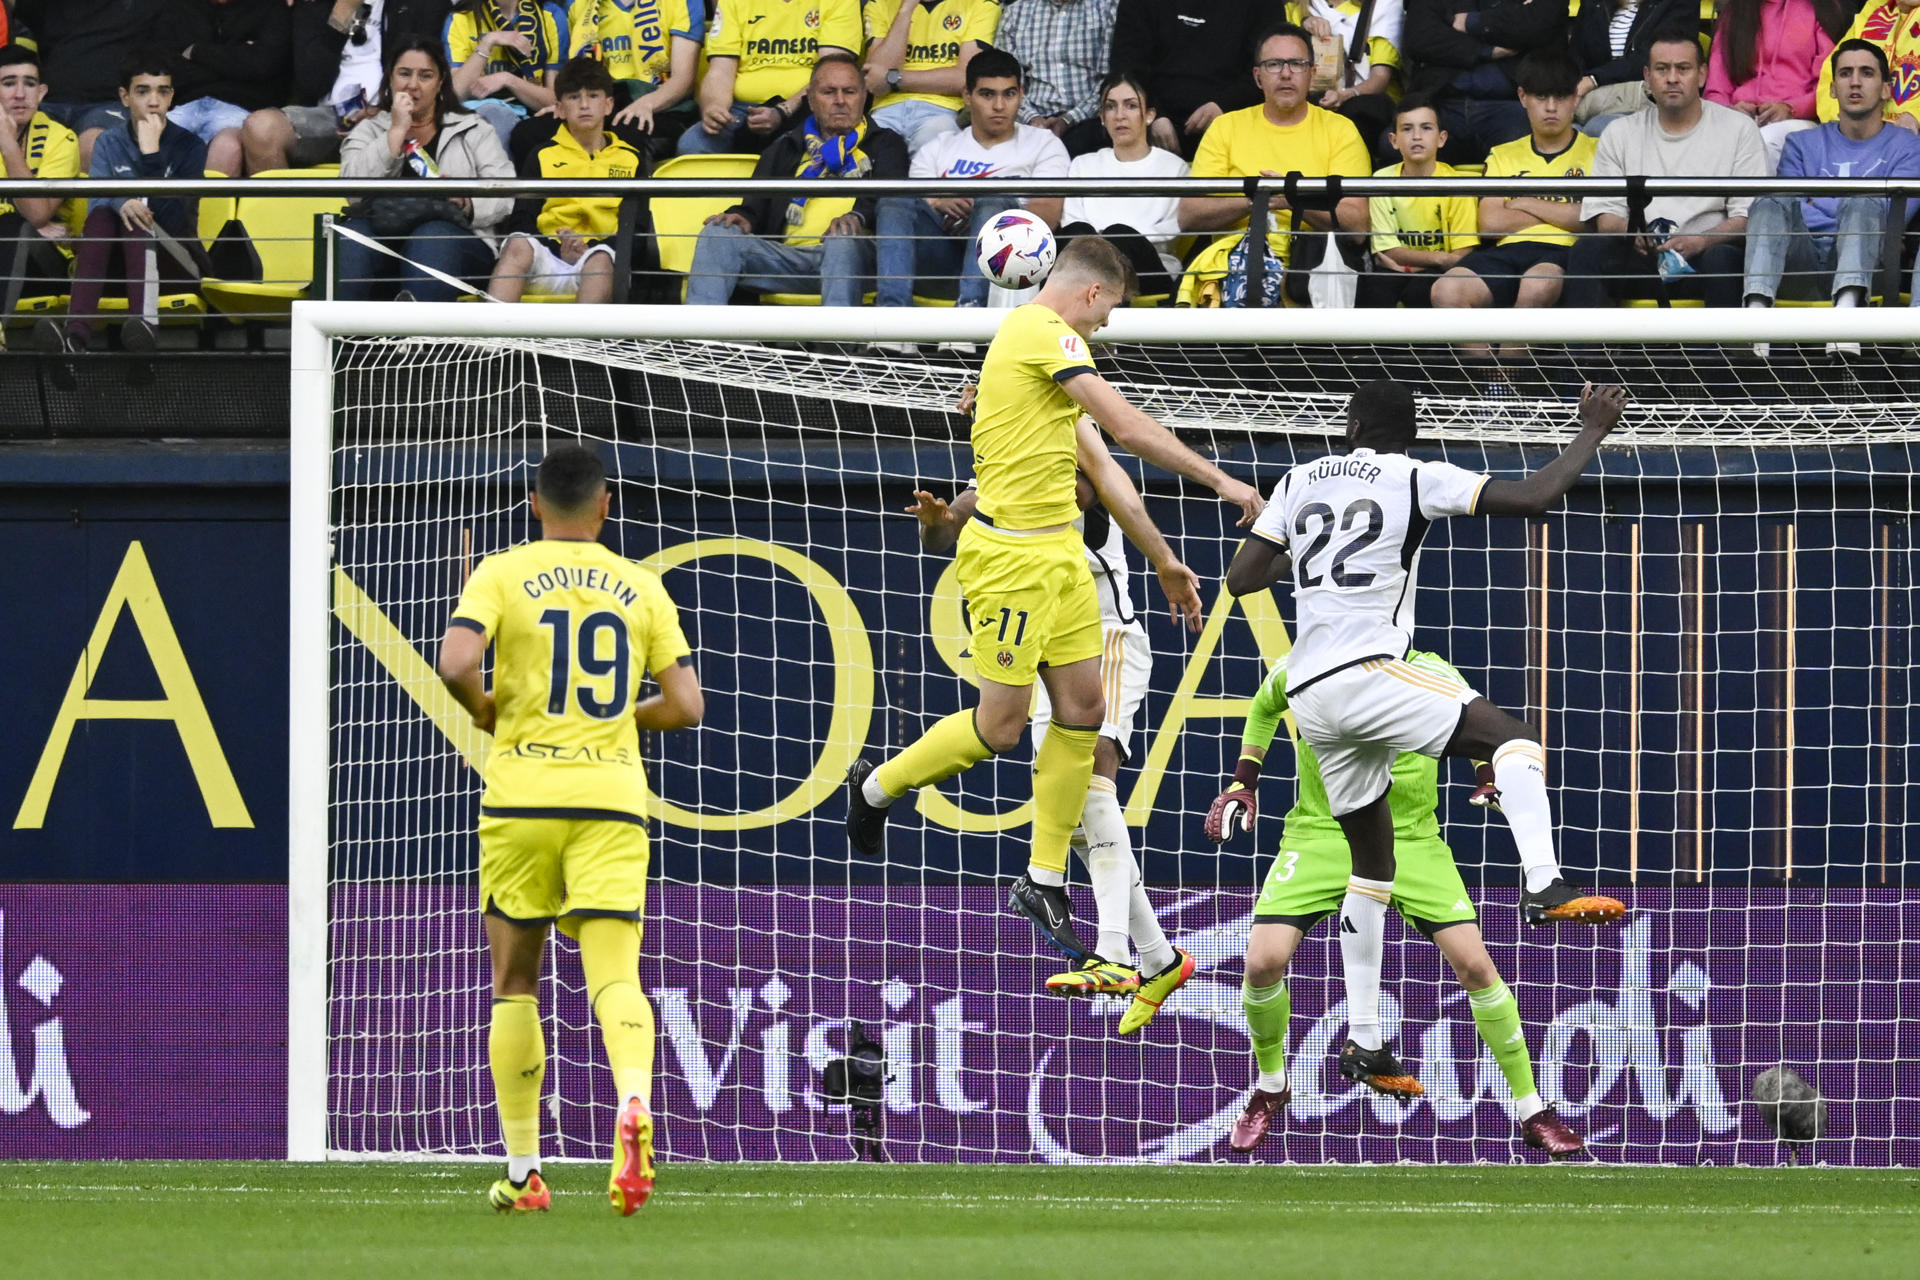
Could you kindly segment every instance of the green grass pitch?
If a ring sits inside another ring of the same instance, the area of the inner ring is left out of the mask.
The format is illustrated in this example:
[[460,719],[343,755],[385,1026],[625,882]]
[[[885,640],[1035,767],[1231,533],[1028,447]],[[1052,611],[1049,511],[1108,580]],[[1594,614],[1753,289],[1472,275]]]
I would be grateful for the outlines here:
[[496,1166],[471,1164],[0,1163],[0,1275],[83,1277],[459,1277],[482,1280],[522,1277],[744,1277],[748,1280],[867,1277],[1154,1277],[1365,1276],[1397,1279],[1628,1276],[1636,1280],[1920,1276],[1920,1172],[1519,1166],[1441,1168],[1191,1167],[665,1166],[654,1199],[631,1220],[611,1214],[599,1166],[550,1165],[556,1203],[548,1215],[495,1216],[482,1199]]

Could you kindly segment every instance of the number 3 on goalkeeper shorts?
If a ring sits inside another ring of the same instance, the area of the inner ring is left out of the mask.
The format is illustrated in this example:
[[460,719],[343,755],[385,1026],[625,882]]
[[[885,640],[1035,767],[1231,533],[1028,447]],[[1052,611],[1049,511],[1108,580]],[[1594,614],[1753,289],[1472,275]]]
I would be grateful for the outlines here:
[[[576,632],[571,611],[556,607],[540,614],[540,623],[551,630],[553,642],[548,714],[556,716],[568,714],[569,694],[584,714],[595,719],[612,720],[626,713],[629,704],[631,676],[630,645],[626,620],[611,610],[594,611],[579,621]],[[602,633],[611,633],[611,646],[605,643]],[[610,646],[611,655],[602,654]]]
[[1009,625],[1017,619],[1017,626],[1011,643],[1017,646],[1023,642],[1029,615],[1025,609],[1015,612],[1003,607],[1000,611],[1000,623],[996,639],[1003,643],[1007,642]]

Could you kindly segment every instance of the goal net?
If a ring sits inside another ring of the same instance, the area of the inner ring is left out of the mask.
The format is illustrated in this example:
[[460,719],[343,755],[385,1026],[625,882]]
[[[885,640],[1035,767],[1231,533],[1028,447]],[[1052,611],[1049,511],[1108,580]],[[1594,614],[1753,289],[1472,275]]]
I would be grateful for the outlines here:
[[[965,425],[950,407],[977,360],[929,347],[920,358],[870,355],[855,336],[985,339],[992,316],[682,308],[326,306],[301,306],[296,331],[292,1154],[444,1158],[501,1151],[485,1054],[490,997],[476,890],[476,818],[488,741],[438,687],[431,661],[464,576],[484,557],[538,535],[525,502],[533,463],[559,440],[594,444],[615,477],[608,545],[661,573],[692,640],[709,711],[699,729],[644,740],[654,807],[643,972],[659,1027],[654,1105],[667,1160],[849,1160],[849,1114],[822,1085],[856,1025],[885,1051],[891,1072],[880,1106],[887,1155],[906,1161],[1235,1161],[1224,1139],[1255,1072],[1240,1006],[1243,941],[1295,787],[1291,750],[1275,743],[1256,830],[1216,848],[1199,827],[1234,760],[1247,701],[1292,631],[1285,590],[1232,602],[1217,585],[1241,534],[1215,498],[1144,469],[1150,510],[1206,586],[1204,631],[1177,629],[1135,556],[1132,591],[1154,658],[1118,788],[1166,932],[1199,970],[1137,1039],[1116,1036],[1120,1001],[1067,1002],[1040,993],[1063,961],[1004,903],[1026,859],[1030,747],[900,802],[882,861],[849,854],[842,777],[857,756],[879,759],[973,697],[951,559],[922,551],[907,507],[917,486],[951,497],[971,472]],[[1920,433],[1920,366],[1889,314],[1644,312],[1437,320],[1420,312],[1121,314],[1098,360],[1124,392],[1264,492],[1292,462],[1327,450],[1354,384],[1387,375],[1420,387],[1424,454],[1508,475],[1542,464],[1567,437],[1581,380],[1624,381],[1634,397],[1627,422],[1561,509],[1540,520],[1442,521],[1428,538],[1417,646],[1446,655],[1478,689],[1543,729],[1564,866],[1632,906],[1622,926],[1529,931],[1516,919],[1517,862],[1503,822],[1467,805],[1471,766],[1443,765],[1441,816],[1497,967],[1517,994],[1540,1090],[1606,1161],[1776,1164],[1790,1157],[1748,1092],[1762,1070],[1789,1066],[1824,1100],[1825,1126],[1800,1157],[1858,1166],[1920,1165],[1920,999],[1920,903],[1913,894],[1913,452]],[[1389,923],[1382,1015],[1427,1096],[1410,1104],[1362,1094],[1332,1068],[1344,1020],[1337,942],[1322,924],[1290,967],[1292,1108],[1256,1161],[1505,1161],[1522,1157],[1508,1089],[1437,949],[1395,918]],[[615,1098],[570,943],[556,939],[541,993],[549,1054],[542,1141],[549,1157],[605,1155]],[[1468,337],[1533,343],[1498,365],[1445,345]],[[1829,360],[1825,341],[1865,339],[1857,359]],[[1093,910],[1078,864],[1069,874],[1080,919]]]

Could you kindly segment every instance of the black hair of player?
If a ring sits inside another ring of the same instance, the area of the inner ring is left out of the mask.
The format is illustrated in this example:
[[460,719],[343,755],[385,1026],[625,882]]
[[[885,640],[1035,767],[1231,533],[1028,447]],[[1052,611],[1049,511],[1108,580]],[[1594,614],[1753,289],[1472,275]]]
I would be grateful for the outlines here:
[[131,89],[135,79],[145,76],[173,78],[175,74],[174,59],[166,51],[155,48],[143,48],[134,51],[121,61],[118,71],[118,86],[122,89]]
[[1249,53],[1252,61],[1257,62],[1261,60],[1264,48],[1272,40],[1285,37],[1299,41],[1310,57],[1313,49],[1312,37],[1304,27],[1292,22],[1281,22],[1271,24],[1257,32],[1253,39]]
[[1381,452],[1402,452],[1415,443],[1417,436],[1416,402],[1412,388],[1406,384],[1384,379],[1362,384],[1349,399],[1347,439],[1352,446],[1371,448]]
[[1437,121],[1439,117],[1438,109],[1432,96],[1424,92],[1415,91],[1408,94],[1396,104],[1393,117],[1396,125],[1401,117],[1411,112],[1423,109],[1434,112]]
[[378,103],[379,110],[391,113],[394,70],[400,58],[410,52],[425,53],[438,71],[438,89],[435,102],[435,126],[444,123],[446,116],[461,112],[461,102],[454,93],[453,77],[443,42],[435,36],[407,35],[395,42],[393,47],[385,52],[384,73]]
[[0,69],[24,64],[33,66],[37,77],[39,69],[39,55],[33,49],[19,43],[9,43],[0,47]]
[[1519,90],[1535,97],[1551,98],[1576,96],[1582,73],[1577,62],[1563,48],[1536,51],[1523,56],[1516,69],[1516,82]]
[[1105,106],[1107,95],[1114,90],[1124,86],[1132,89],[1138,96],[1143,112],[1153,110],[1153,105],[1147,88],[1142,78],[1133,72],[1125,71],[1116,71],[1108,74],[1100,83],[1096,97],[1096,102],[1103,110]]
[[576,93],[598,91],[611,98],[616,94],[616,84],[605,64],[597,58],[584,55],[571,59],[560,68],[553,83],[553,90],[556,100]]
[[[1884,48],[1870,41],[1858,37],[1842,41],[1835,46],[1830,57],[1830,70],[1837,76],[1841,55],[1848,53],[1866,53],[1872,56],[1878,66],[1882,80],[1891,80],[1890,63]],[[0,66],[5,66],[4,55],[0,52]]]
[[1019,61],[1013,54],[989,45],[983,45],[979,53],[968,63],[965,74],[965,90],[971,93],[983,78],[1012,78],[1018,86],[1024,88],[1024,71]]
[[536,472],[535,490],[549,515],[569,516],[581,513],[595,505],[606,486],[606,471],[601,459],[593,450],[579,444],[562,444],[551,449],[542,460]]
[[1697,23],[1680,21],[1664,24],[1654,31],[1646,45],[1649,54],[1656,45],[1692,45],[1696,65],[1705,66],[1705,56],[1700,49]]

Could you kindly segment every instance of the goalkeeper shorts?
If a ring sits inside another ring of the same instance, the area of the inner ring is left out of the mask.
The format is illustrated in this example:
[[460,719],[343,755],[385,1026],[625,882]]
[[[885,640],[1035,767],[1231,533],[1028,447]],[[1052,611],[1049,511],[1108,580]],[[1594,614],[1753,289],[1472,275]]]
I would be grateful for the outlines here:
[[1040,666],[1063,666],[1101,656],[1103,627],[1097,592],[1086,558],[1081,534],[1070,526],[1053,533],[1030,535],[993,529],[975,518],[962,530],[956,554],[956,572],[969,617],[971,654],[980,679],[1021,688],[1034,683]]
[[[1254,923],[1287,923],[1309,932],[1318,921],[1340,909],[1351,871],[1351,852],[1344,841],[1313,841],[1290,844],[1284,841],[1268,874],[1254,909]],[[1400,915],[1429,937],[1438,926],[1477,921],[1477,916],[1449,847],[1440,840],[1396,843],[1397,866],[1391,904]]]
[[564,916],[593,916],[640,920],[644,907],[649,858],[648,834],[640,823],[614,820],[490,815],[483,809],[479,825],[480,859],[480,900],[482,912],[521,924],[549,923]]

